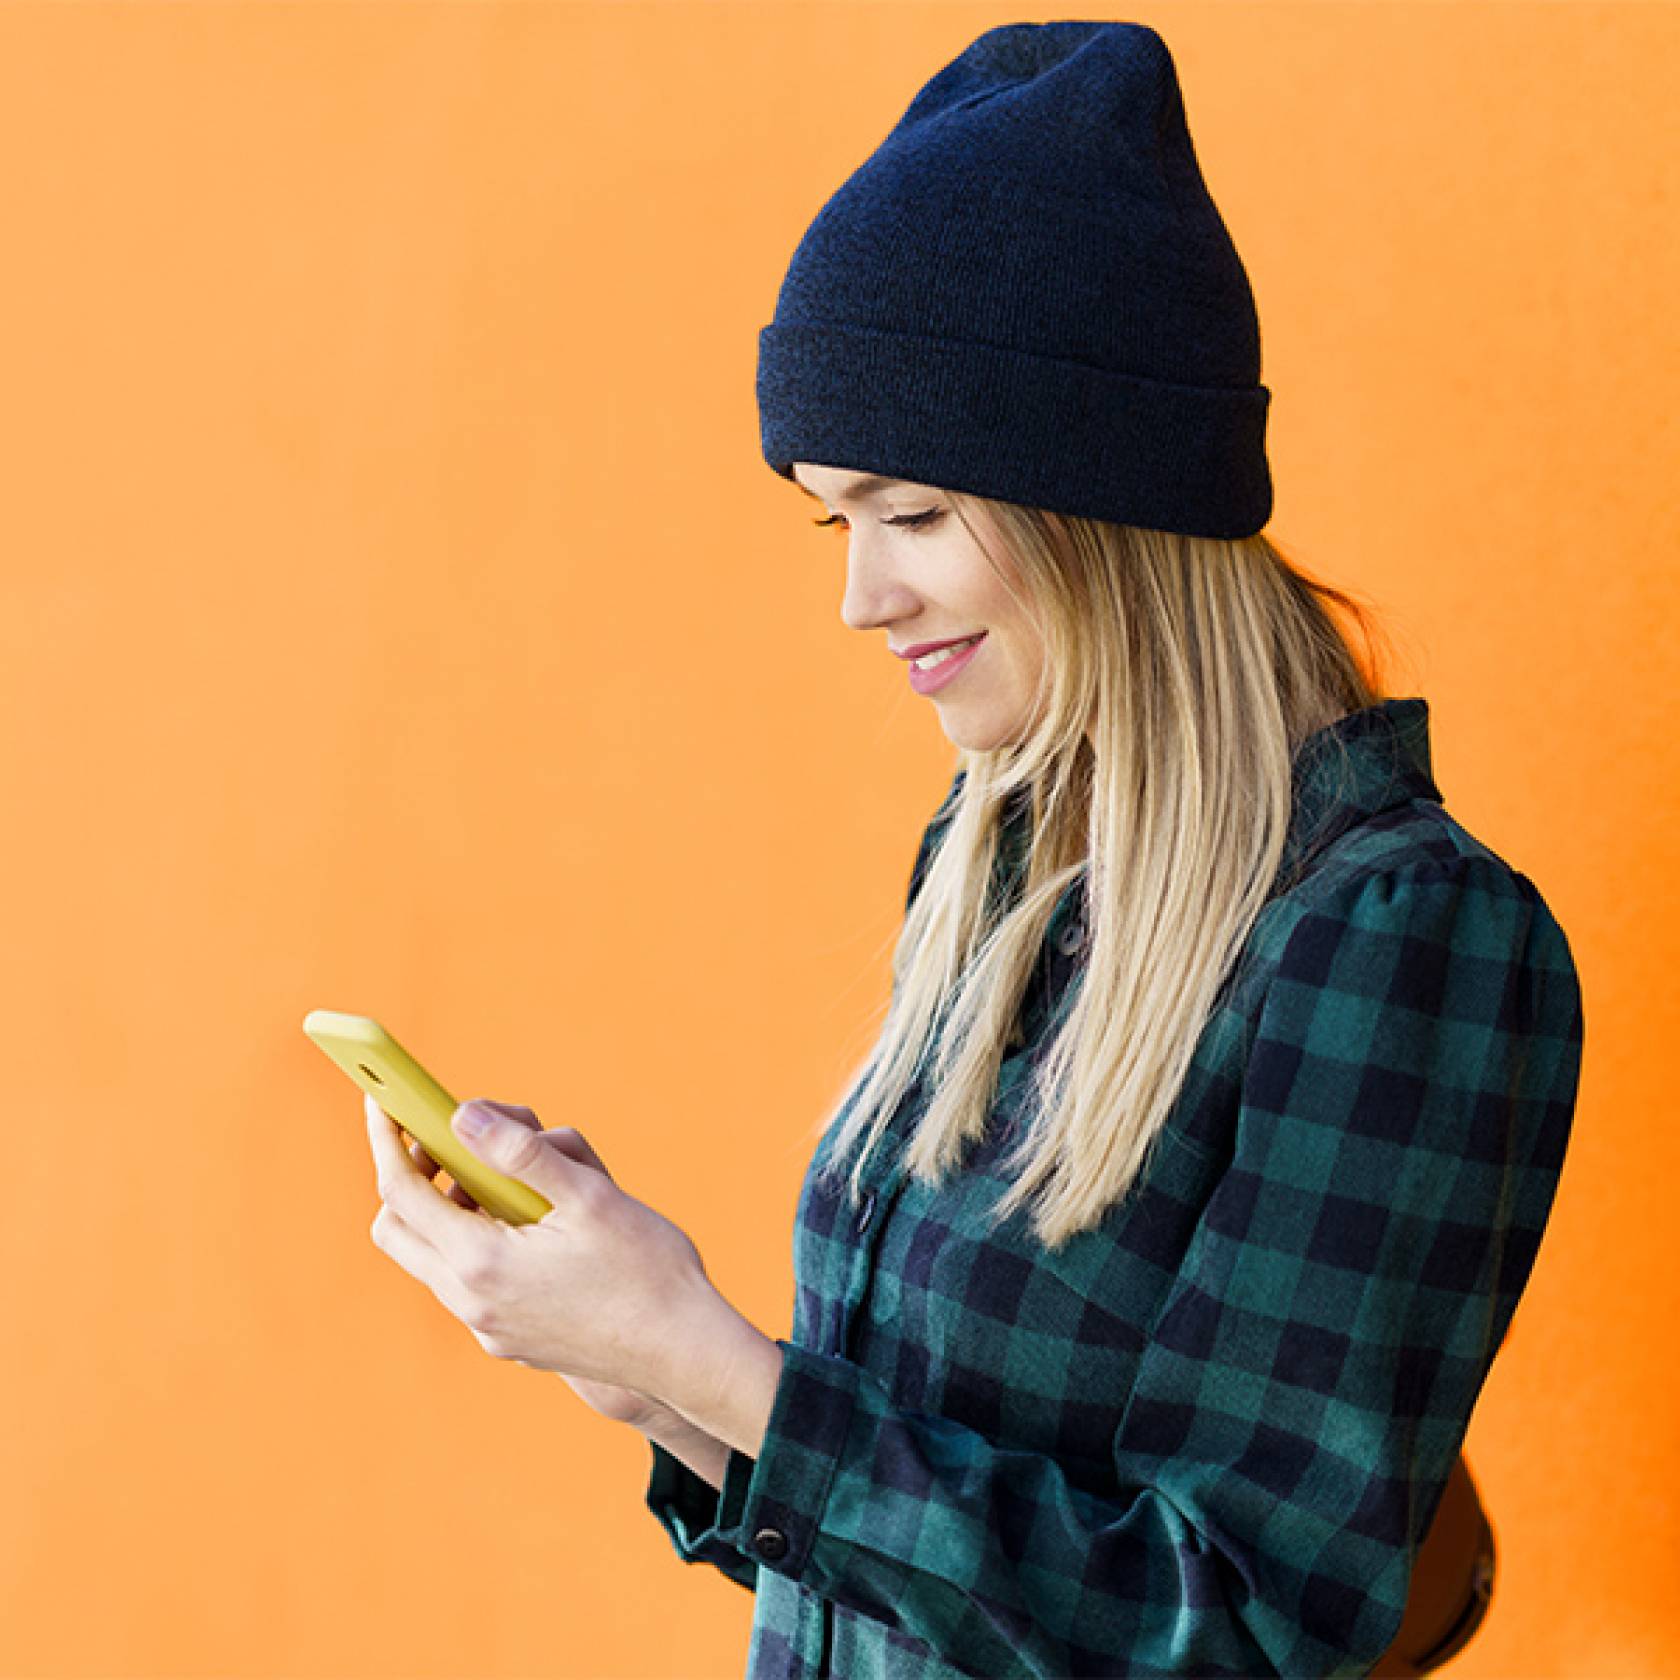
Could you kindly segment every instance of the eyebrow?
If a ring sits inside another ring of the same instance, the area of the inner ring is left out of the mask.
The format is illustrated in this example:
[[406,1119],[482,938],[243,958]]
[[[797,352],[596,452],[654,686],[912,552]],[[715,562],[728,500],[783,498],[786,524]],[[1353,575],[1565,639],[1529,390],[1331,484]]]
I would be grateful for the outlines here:
[[[859,501],[882,490],[897,486],[905,481],[874,473],[866,473],[855,479],[845,492],[835,498],[840,503]],[[789,480],[806,495],[820,502],[825,500],[795,478]]]

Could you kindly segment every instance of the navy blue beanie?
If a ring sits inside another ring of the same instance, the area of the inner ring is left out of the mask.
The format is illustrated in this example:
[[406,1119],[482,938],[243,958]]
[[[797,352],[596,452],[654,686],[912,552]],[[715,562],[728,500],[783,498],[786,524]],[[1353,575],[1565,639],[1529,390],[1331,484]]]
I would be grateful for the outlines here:
[[923,86],[886,139],[825,203],[799,242],[759,345],[757,388],[764,459],[786,478],[795,461],[876,473],[1008,502],[1186,534],[1233,538],[1257,533],[1272,512],[1272,486],[1263,441],[1270,391],[1260,383],[1259,323],[1247,274],[1197,167],[1172,56],[1154,29],[1128,22],[1056,21],[989,28]]

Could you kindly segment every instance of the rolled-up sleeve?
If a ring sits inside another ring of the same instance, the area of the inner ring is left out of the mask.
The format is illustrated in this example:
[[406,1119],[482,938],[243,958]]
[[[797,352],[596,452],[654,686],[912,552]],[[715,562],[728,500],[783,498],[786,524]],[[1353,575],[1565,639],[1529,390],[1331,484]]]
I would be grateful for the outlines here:
[[732,1452],[714,1508],[693,1507],[688,1543],[715,1561],[731,1552],[923,1641],[951,1666],[978,1676],[1363,1675],[1394,1639],[1404,1610],[1413,1561],[1533,1263],[1560,1173],[1574,1105],[1583,1032],[1580,992],[1566,939],[1530,881],[1494,858],[1469,855],[1348,880],[1293,922],[1253,1026],[1231,1151],[1153,1323],[1129,1394],[1080,1396],[1080,1405],[1113,1410],[1112,1477],[1099,1496],[1054,1457],[1016,1449],[944,1417],[899,1407],[883,1382],[854,1362],[783,1341],[784,1368],[758,1458]]
[[720,1491],[656,1441],[650,1441],[653,1461],[645,1498],[646,1505],[665,1530],[677,1554],[686,1563],[711,1563],[730,1579],[749,1590],[756,1590],[758,1563],[719,1537],[717,1522]]

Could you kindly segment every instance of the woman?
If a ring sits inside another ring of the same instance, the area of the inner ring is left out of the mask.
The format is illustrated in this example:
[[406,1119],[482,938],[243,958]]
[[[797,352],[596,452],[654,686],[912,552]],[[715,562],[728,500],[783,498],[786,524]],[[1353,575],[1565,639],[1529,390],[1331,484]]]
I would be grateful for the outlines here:
[[923,87],[886,141],[824,206],[799,245],[759,351],[764,456],[844,524],[849,562],[842,618],[903,656],[950,639],[983,639],[912,679],[936,707],[961,763],[917,855],[882,1039],[822,1140],[798,1206],[791,1362],[756,1460],[655,1431],[649,1501],[680,1551],[757,1590],[750,1675],[1361,1675],[1391,1646],[1406,1603],[1410,1569],[1535,1256],[1565,1152],[1583,1039],[1580,997],[1567,941],[1534,886],[1446,815],[1430,772],[1427,702],[1372,689],[1311,585],[1258,533],[1271,509],[1257,321],[1245,273],[1197,169],[1172,60],[1158,34],[1133,23],[1060,22],[991,28]]
[[[1359,1675],[1396,1643],[1416,1561],[1546,1226],[1572,1118],[1584,1022],[1570,947],[1534,885],[1449,817],[1431,775],[1427,702],[1373,687],[1312,584],[1260,532],[1271,510],[1257,322],[1245,273],[1197,170],[1171,55],[1153,30],[1128,23],[1059,22],[991,28],[924,86],[887,139],[824,206],[799,244],[759,350],[764,457],[847,534],[846,624],[883,635],[959,750],[957,771],[915,857],[885,1027],[821,1138],[797,1206],[793,1330],[698,1379],[584,1344],[579,1309],[545,1358],[598,1410],[644,1429],[654,1453],[647,1501],[685,1560],[708,1562],[756,1595],[749,1676]],[[584,1229],[638,1231],[680,1273],[681,1245],[651,1211],[601,1188]],[[605,1172],[573,1133],[552,1194]],[[593,1302],[619,1269],[599,1260],[565,1298]],[[974,645],[925,668],[916,656],[954,640]]]

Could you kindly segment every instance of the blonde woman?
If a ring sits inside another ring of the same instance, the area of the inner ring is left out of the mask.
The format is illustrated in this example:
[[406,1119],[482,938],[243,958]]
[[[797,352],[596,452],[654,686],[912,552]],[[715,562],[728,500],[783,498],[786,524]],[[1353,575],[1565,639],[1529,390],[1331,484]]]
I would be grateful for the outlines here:
[[823,207],[797,249],[759,350],[765,459],[812,496],[845,544],[844,622],[899,655],[958,640],[971,646],[907,677],[936,709],[960,764],[916,860],[884,1031],[824,1132],[797,1211],[795,1319],[764,1442],[755,1458],[656,1431],[649,1501],[684,1554],[756,1590],[751,1676],[1347,1675],[1408,1672],[1445,1652],[1395,1651],[1416,1561],[1545,1228],[1572,1118],[1584,1022],[1570,947],[1535,886],[1447,815],[1431,772],[1426,700],[1385,697],[1357,662],[1326,602],[1346,599],[1300,575],[1260,530],[1271,507],[1256,315],[1244,272],[1197,168],[1172,58],[1157,33],[1134,23],[1056,22],[989,29],[919,91],[899,125]]
[[763,453],[844,543],[843,621],[898,657],[959,753],[914,863],[884,1028],[821,1131],[797,1208],[792,1332],[774,1339],[709,1304],[682,1234],[617,1190],[575,1133],[545,1167],[526,1113],[492,1157],[563,1197],[589,1181],[567,1289],[527,1292],[528,1321],[568,1319],[538,1345],[595,1409],[643,1429],[654,1454],[646,1500],[680,1554],[755,1592],[749,1680],[1416,1674],[1461,1646],[1486,1599],[1492,1545],[1459,1456],[1474,1405],[1530,1273],[1566,1153],[1584,1024],[1570,946],[1534,884],[1453,820],[1432,777],[1427,701],[1383,694],[1330,608],[1353,603],[1295,569],[1262,530],[1271,508],[1257,320],[1245,273],[1197,169],[1172,58],[1153,30],[1129,23],[1055,22],[991,28],[934,76],[803,235],[758,348]]

